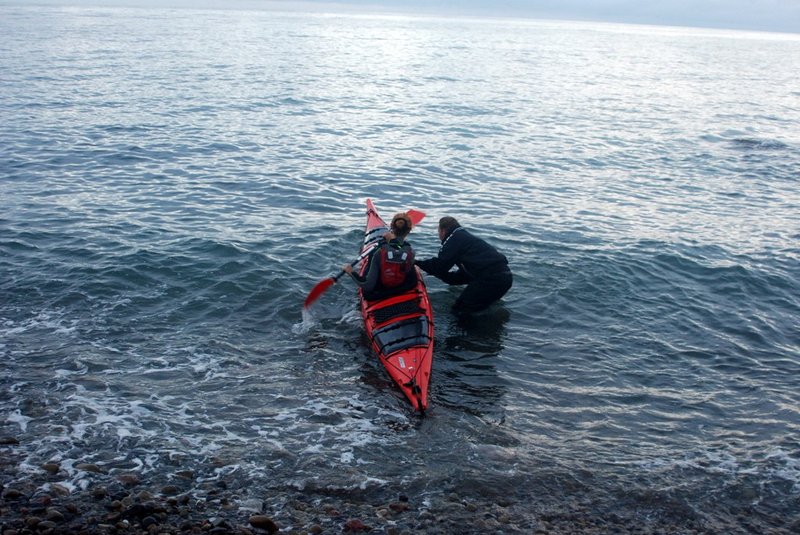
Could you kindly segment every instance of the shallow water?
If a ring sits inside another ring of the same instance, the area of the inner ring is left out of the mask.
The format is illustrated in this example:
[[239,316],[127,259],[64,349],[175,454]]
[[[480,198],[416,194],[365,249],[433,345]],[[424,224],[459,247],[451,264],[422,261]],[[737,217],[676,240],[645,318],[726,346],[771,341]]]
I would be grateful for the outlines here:
[[[543,512],[577,500],[600,516],[626,510],[646,526],[657,518],[719,532],[789,530],[800,520],[800,247],[800,98],[793,66],[800,63],[800,37],[787,35],[573,23],[224,11],[9,7],[0,7],[0,332],[0,435],[18,438],[19,480],[58,459],[66,488],[85,489],[95,478],[74,465],[95,462],[109,474],[133,471],[154,484],[178,480],[180,470],[193,469],[198,481],[224,480],[243,497],[267,497],[277,518],[291,493],[377,502],[403,493],[415,505],[433,510],[450,495],[509,506],[515,516],[510,531],[528,532]],[[411,237],[420,257],[436,254],[435,220],[449,214],[508,254],[516,285],[499,306],[464,324],[448,315],[458,291],[428,278],[437,323],[430,409],[424,419],[414,415],[366,345],[353,286],[342,280],[303,317],[300,307],[309,288],[357,254],[367,196],[386,215],[411,206],[429,214]]]

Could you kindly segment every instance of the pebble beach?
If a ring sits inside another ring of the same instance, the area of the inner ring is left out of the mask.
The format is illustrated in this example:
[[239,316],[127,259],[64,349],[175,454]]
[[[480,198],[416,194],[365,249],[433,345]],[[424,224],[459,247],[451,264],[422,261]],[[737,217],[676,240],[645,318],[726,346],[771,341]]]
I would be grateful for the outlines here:
[[[679,504],[653,504],[649,512],[622,506],[601,516],[596,515],[596,504],[584,503],[578,498],[555,507],[540,503],[520,503],[512,498],[487,502],[466,499],[456,493],[446,496],[438,503],[418,503],[403,494],[388,502],[374,503],[368,493],[353,492],[349,495],[326,495],[320,492],[286,491],[279,501],[284,505],[278,509],[269,508],[276,496],[265,496],[263,500],[242,498],[242,491],[222,481],[198,482],[193,471],[176,469],[174,483],[160,485],[132,473],[108,474],[101,466],[77,463],[73,468],[92,474],[91,484],[81,489],[71,489],[59,483],[61,468],[57,462],[42,464],[37,477],[1,487],[0,528],[1,535],[44,534],[127,534],[146,535],[192,533],[253,535],[260,534],[314,535],[348,533],[365,533],[395,535],[428,534],[591,534],[680,534],[729,533],[762,532],[763,526],[749,525],[744,514],[740,524],[702,525],[692,519],[690,511],[682,524],[665,519],[678,513]],[[4,438],[0,447],[3,481],[14,479],[15,439]],[[798,525],[768,531],[776,535],[794,533]],[[532,511],[538,520],[531,524]]]

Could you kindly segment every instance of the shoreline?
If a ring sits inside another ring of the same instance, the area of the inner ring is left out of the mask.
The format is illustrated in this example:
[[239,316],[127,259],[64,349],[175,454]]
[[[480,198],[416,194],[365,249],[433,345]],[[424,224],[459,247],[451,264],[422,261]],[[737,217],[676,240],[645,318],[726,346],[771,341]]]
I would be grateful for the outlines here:
[[[748,526],[703,526],[695,519],[685,517],[676,525],[677,511],[671,511],[670,518],[646,518],[622,505],[619,511],[600,513],[596,504],[576,498],[552,506],[524,502],[515,498],[511,489],[505,498],[485,499],[470,498],[451,492],[433,498],[419,499],[400,493],[387,501],[361,489],[351,492],[321,488],[299,490],[294,488],[265,490],[270,495],[256,498],[248,497],[252,489],[235,482],[229,484],[223,479],[198,481],[193,470],[180,471],[178,480],[164,483],[149,480],[132,471],[109,473],[94,464],[77,464],[73,467],[88,474],[79,488],[70,489],[63,483],[65,474],[57,462],[43,463],[39,472],[20,477],[13,442],[5,441],[0,447],[0,534],[5,535],[42,534],[171,534],[192,533],[256,535],[261,534],[317,535],[339,533],[362,533],[396,535],[429,534],[589,534],[618,533],[657,534],[746,533]],[[670,508],[661,506],[661,517]]]

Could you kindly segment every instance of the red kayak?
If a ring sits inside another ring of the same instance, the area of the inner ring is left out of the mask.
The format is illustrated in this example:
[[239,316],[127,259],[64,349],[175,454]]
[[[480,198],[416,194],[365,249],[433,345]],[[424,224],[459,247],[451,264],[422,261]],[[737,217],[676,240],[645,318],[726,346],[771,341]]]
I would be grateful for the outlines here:
[[[372,301],[364,299],[362,289],[358,290],[366,332],[373,348],[389,374],[417,411],[424,412],[427,407],[428,390],[432,365],[434,326],[432,311],[421,271],[416,266],[418,282],[414,288],[389,298]],[[387,225],[376,211],[372,201],[367,199],[367,218],[364,241],[361,249],[362,253],[374,247],[388,229]],[[360,268],[362,276],[367,267],[365,262]]]

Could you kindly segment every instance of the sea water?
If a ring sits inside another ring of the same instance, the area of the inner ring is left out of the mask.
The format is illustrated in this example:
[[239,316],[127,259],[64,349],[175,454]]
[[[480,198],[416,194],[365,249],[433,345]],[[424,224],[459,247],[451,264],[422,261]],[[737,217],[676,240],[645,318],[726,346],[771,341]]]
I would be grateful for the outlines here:
[[[243,499],[266,499],[270,513],[288,525],[287,495],[385,502],[402,493],[416,509],[447,515],[449,501],[500,504],[508,513],[506,532],[530,533],[545,513],[580,507],[598,516],[625,515],[647,528],[657,520],[719,532],[792,532],[800,519],[800,166],[800,36],[567,22],[232,11],[4,6],[0,12],[0,433],[19,441],[3,475],[6,487],[31,476],[48,460],[60,462],[59,484],[68,489],[87,488],[96,476],[75,466],[93,462],[110,476],[127,471],[154,485],[176,480],[176,471],[191,470],[199,481],[223,480]],[[353,283],[341,279],[303,316],[306,292],[357,254],[368,196],[386,216],[412,206],[429,214],[410,236],[420,258],[437,254],[437,218],[450,214],[509,256],[515,285],[501,303],[465,324],[448,313],[459,291],[427,277],[437,325],[429,412],[422,418],[412,412],[365,343]]]

